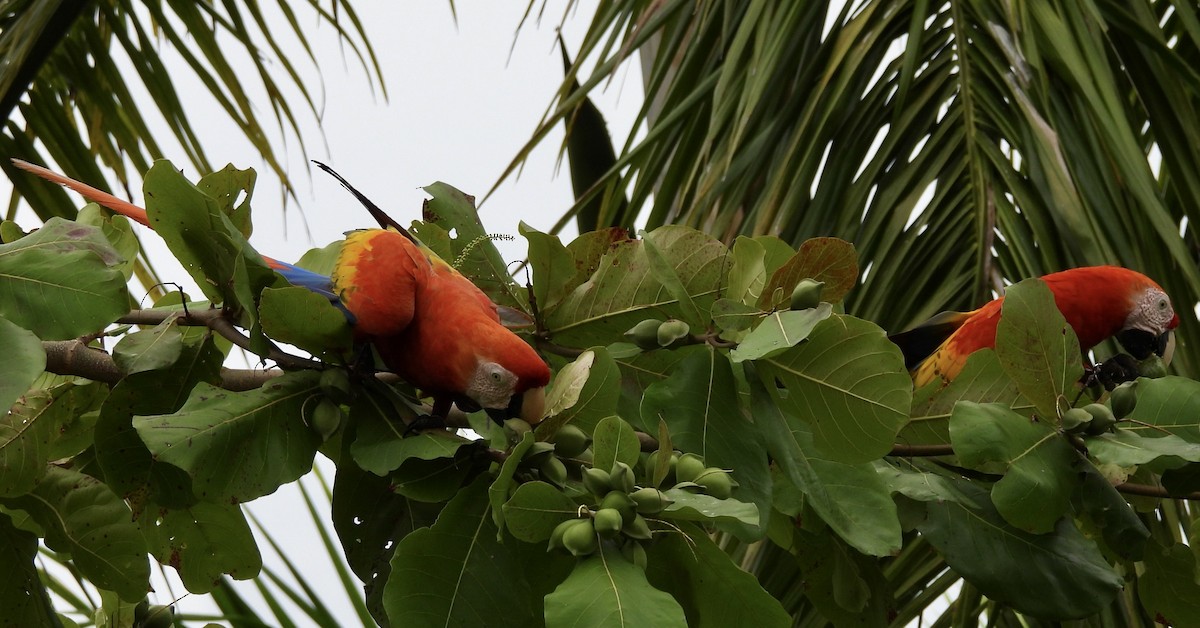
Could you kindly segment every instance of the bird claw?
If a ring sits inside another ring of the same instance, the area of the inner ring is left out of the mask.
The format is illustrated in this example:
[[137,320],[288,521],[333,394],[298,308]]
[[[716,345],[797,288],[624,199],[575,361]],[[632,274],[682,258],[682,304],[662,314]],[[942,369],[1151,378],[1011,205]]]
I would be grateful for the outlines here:
[[1106,390],[1111,391],[1120,384],[1134,380],[1139,377],[1138,362],[1134,357],[1124,353],[1118,353],[1107,360],[1089,369],[1084,378],[1089,382],[1099,382]]
[[418,416],[409,422],[402,436],[406,437],[412,434],[432,429],[443,429],[446,427],[444,418],[427,414]]

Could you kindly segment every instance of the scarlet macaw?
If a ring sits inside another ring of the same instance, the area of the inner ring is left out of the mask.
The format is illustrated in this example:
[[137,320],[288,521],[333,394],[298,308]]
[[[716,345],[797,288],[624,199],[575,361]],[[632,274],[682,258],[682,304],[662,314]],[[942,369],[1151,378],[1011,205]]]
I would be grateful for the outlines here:
[[[1042,276],[1054,296],[1056,305],[1075,332],[1084,353],[1106,339],[1114,336],[1135,359],[1145,359],[1153,353],[1163,356],[1169,350],[1172,331],[1179,325],[1179,318],[1173,309],[1169,298],[1159,285],[1141,273],[1116,266],[1097,266],[1071,269]],[[938,378],[948,383],[961,371],[971,353],[984,348],[994,348],[1003,297],[999,297],[972,312],[944,312],[909,330],[889,337],[902,349],[917,388]]]
[[[468,412],[483,408],[497,423],[514,416],[535,424],[543,418],[545,388],[550,378],[549,367],[530,346],[500,323],[497,307],[483,292],[323,164],[317,164],[333,175],[359,199],[385,228],[354,231],[348,235],[330,277],[263,256],[267,264],[293,283],[336,299],[354,325],[356,339],[373,344],[387,367],[434,399],[433,415],[444,418],[454,402]],[[14,159],[14,165],[78,192],[88,199],[146,226],[151,226],[146,210],[107,193],[34,164]]]

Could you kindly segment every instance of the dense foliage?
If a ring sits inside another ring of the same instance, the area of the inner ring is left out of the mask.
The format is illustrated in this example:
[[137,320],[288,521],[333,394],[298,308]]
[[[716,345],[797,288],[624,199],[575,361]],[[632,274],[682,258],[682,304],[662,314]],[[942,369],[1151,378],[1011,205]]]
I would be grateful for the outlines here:
[[[248,244],[249,207],[232,204],[253,178],[227,168],[192,185],[165,161],[146,174],[146,198],[159,231],[205,293],[204,302],[169,297],[152,309],[131,311],[126,281],[135,249],[128,224],[89,205],[74,222],[56,218],[28,236],[7,222],[0,251],[0,333],[10,355],[0,368],[0,405],[13,405],[0,426],[0,520],[12,571],[0,599],[13,625],[52,625],[59,620],[33,561],[39,539],[105,594],[101,614],[128,626],[146,593],[150,559],[175,568],[190,592],[209,592],[227,576],[253,578],[262,561],[240,506],[308,473],[318,453],[336,462],[332,521],[375,620],[384,625],[669,625],[787,625],[803,617],[878,625],[909,620],[958,575],[992,604],[1050,621],[1091,616],[1166,618],[1185,624],[1196,598],[1167,592],[1193,586],[1194,557],[1184,544],[1151,533],[1157,500],[1121,493],[1193,492],[1200,445],[1192,408],[1200,383],[1178,377],[1140,380],[1116,409],[1116,424],[1078,418],[1072,405],[1105,415],[1077,382],[1084,373],[1077,342],[1043,284],[1033,279],[1010,288],[996,350],[977,353],[953,385],[914,390],[899,351],[876,324],[841,312],[858,274],[853,246],[833,238],[809,240],[796,251],[775,237],[738,238],[731,247],[688,227],[663,227],[636,237],[618,228],[587,233],[568,244],[529,228],[531,286],[516,285],[504,270],[466,195],[436,183],[417,231],[434,250],[463,269],[499,303],[525,311],[533,322],[525,331],[555,367],[546,420],[531,428],[518,420],[501,429],[481,414],[449,418],[474,433],[436,429],[406,436],[406,423],[426,410],[408,385],[364,371],[341,312],[324,299],[284,284]],[[287,368],[244,372],[221,368],[230,340]],[[803,601],[780,597],[780,577],[789,571],[806,587]],[[306,255],[305,265],[327,272],[338,243]],[[283,352],[276,340],[300,347],[320,360]],[[937,555],[953,570],[926,572]],[[765,564],[765,546],[783,552]]]

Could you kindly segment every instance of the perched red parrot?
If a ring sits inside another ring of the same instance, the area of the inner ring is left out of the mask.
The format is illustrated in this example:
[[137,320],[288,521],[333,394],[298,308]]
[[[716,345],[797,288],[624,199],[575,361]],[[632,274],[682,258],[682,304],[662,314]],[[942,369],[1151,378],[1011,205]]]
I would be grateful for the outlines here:
[[[1166,293],[1152,280],[1138,272],[1114,266],[1098,266],[1071,269],[1042,276],[1054,296],[1057,307],[1076,334],[1082,351],[1086,352],[1104,340],[1115,337],[1132,356],[1140,360],[1154,353],[1162,356],[1168,352],[1173,331],[1180,322]],[[994,348],[1003,296],[971,312],[944,312],[910,330],[889,337],[902,349],[916,386],[921,386],[939,378],[948,383],[961,371],[971,353],[984,348]]]
[[[350,190],[385,228],[355,231],[348,234],[331,276],[326,276],[263,256],[266,263],[294,284],[331,296],[339,302],[353,324],[357,340],[372,343],[387,367],[434,399],[434,415],[444,419],[453,402],[468,411],[483,409],[498,423],[515,416],[534,424],[542,420],[550,369],[533,348],[500,323],[497,307],[483,292],[394,221],[324,164],[318,164]],[[13,159],[16,166],[74,190],[88,199],[146,226],[151,226],[145,210],[110,194],[28,162]]]

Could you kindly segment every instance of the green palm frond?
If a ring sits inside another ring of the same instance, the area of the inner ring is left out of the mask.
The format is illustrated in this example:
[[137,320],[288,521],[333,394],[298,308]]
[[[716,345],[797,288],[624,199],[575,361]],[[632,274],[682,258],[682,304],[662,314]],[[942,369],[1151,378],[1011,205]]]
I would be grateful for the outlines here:
[[[177,55],[210,97],[214,99],[291,194],[292,184],[277,147],[290,136],[304,150],[298,117],[320,117],[318,101],[288,50],[302,50],[310,63],[317,65],[310,46],[312,24],[302,24],[296,11],[310,11],[320,24],[329,25],[383,90],[378,61],[354,9],[344,0],[295,2],[279,1],[274,9],[283,15],[286,28],[270,27],[263,3],[114,0],[95,2],[38,2],[31,0],[0,1],[0,56],[7,61],[0,70],[0,111],[6,122],[0,137],[0,166],[15,186],[7,217],[12,218],[18,196],[25,199],[42,220],[75,212],[64,191],[35,182],[9,165],[9,156],[44,164],[52,161],[68,175],[91,182],[108,181],[104,171],[111,171],[119,185],[127,188],[165,151],[151,128],[164,122],[184,158],[200,173],[214,170],[201,142],[208,121],[193,118],[164,59]],[[143,283],[152,274],[142,267]]]
[[[604,224],[688,224],[731,241],[736,235],[774,233],[793,243],[827,234],[854,241],[866,276],[847,302],[849,310],[896,331],[944,309],[971,309],[1007,281],[1074,266],[1111,263],[1137,268],[1161,281],[1183,311],[1200,300],[1195,228],[1200,191],[1194,174],[1200,164],[1200,75],[1197,61],[1200,30],[1195,7],[1187,2],[937,3],[915,0],[849,2],[831,17],[830,4],[661,0],[602,2],[557,100],[512,169],[549,129],[567,119],[587,92],[605,85],[621,62],[640,53],[648,96],[635,126],[645,124],[645,137],[626,143],[615,164],[577,203],[571,214],[599,195]],[[1175,353],[1184,371],[1200,367],[1200,342]],[[1200,333],[1195,317],[1184,316],[1183,338]],[[584,79],[584,62],[597,68]],[[577,75],[582,89],[569,90]]]

